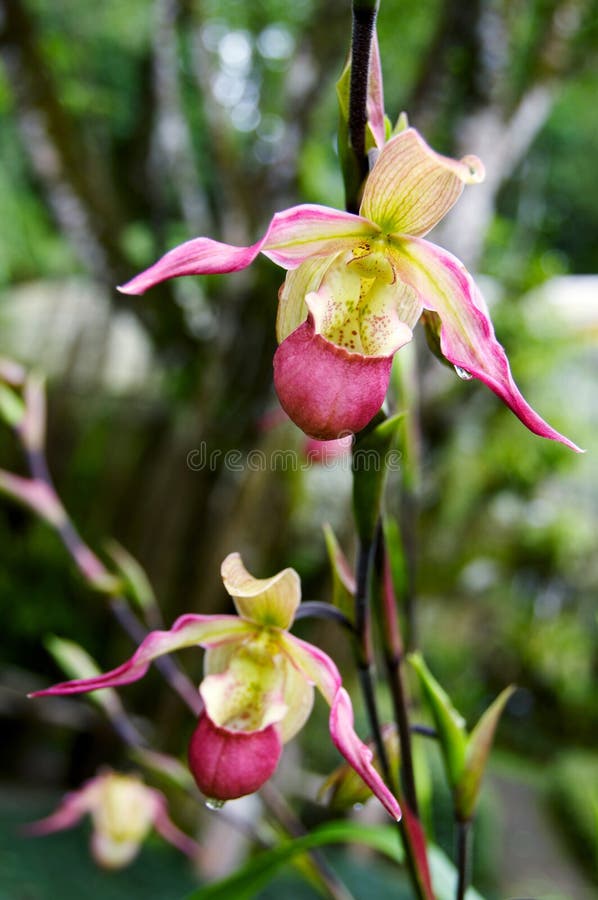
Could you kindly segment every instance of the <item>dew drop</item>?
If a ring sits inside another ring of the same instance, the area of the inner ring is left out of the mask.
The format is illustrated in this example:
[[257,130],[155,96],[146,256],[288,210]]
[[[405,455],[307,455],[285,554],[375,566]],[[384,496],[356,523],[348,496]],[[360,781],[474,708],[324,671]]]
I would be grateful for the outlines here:
[[455,371],[459,378],[465,381],[469,381],[473,379],[473,375],[465,369],[459,366],[455,365],[454,367]]
[[225,805],[225,801],[220,799],[212,798],[206,798],[205,802],[205,806],[209,809],[215,811],[222,809]]
[[358,803],[353,804],[353,810],[358,811],[362,810],[364,808],[364,804],[360,802],[356,802]]

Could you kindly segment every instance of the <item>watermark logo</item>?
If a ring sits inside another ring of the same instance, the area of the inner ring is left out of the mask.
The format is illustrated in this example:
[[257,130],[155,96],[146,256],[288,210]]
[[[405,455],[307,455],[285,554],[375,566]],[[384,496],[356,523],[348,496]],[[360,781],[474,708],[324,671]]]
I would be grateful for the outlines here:
[[316,468],[320,468],[351,471],[353,467],[363,471],[379,471],[384,469],[389,472],[396,472],[400,471],[401,451],[391,449],[382,455],[374,450],[361,448],[352,453],[346,452],[342,453],[321,451],[316,454],[299,450],[287,449],[264,450],[256,449],[245,452],[238,449],[210,449],[206,442],[202,442],[186,454],[187,465],[190,470],[198,472],[205,471],[215,472],[223,469],[234,473],[279,471],[286,472],[304,472]]

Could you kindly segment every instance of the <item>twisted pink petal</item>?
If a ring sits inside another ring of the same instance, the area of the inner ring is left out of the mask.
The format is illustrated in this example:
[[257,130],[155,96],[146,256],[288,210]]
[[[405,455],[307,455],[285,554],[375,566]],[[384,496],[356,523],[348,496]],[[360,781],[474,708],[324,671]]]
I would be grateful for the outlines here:
[[329,724],[332,740],[339,751],[369,787],[394,820],[401,819],[401,810],[396,799],[389,790],[372,764],[372,751],[360,740],[353,727],[353,711],[349,696],[343,687],[340,675],[333,660],[316,647],[289,634],[284,634],[281,642],[293,664],[301,671],[308,680],[315,684],[331,707]]
[[326,256],[344,249],[349,249],[361,238],[379,232],[378,227],[362,217],[322,206],[305,204],[293,207],[275,214],[264,236],[249,248],[230,245],[204,237],[195,238],[176,247],[147,269],[118,289],[124,294],[142,294],[149,288],[167,279],[182,276],[227,273],[247,268],[261,252],[285,269],[293,269],[305,260],[317,256]]
[[114,687],[131,683],[140,679],[147,671],[152,660],[158,657],[184,647],[195,645],[210,647],[242,640],[255,633],[255,627],[236,616],[212,616],[188,614],[180,617],[169,631],[153,631],[145,638],[131,658],[120,666],[104,674],[90,678],[70,681],[58,684],[50,688],[32,693],[31,697],[82,693],[108,687]]
[[460,261],[446,251],[423,239],[413,238],[403,240],[396,262],[402,278],[418,293],[424,307],[438,312],[442,324],[440,337],[442,353],[450,362],[481,380],[502,399],[529,430],[540,436],[558,441],[578,452],[582,452],[578,446],[554,429],[534,411],[524,398],[513,380],[505,351],[495,338],[494,330],[483,299],[472,278]]

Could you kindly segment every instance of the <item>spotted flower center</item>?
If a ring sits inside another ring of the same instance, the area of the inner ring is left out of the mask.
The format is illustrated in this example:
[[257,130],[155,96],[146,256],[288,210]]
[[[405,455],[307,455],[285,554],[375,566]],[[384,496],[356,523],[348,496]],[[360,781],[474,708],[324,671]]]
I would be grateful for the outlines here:
[[313,291],[306,296],[306,301],[314,320],[317,332],[330,342],[350,352],[367,356],[387,356],[412,339],[411,329],[419,317],[420,305],[413,292],[405,285],[398,281],[390,254],[376,248],[373,242],[361,242],[355,246],[350,254],[344,254],[326,273],[317,291]]

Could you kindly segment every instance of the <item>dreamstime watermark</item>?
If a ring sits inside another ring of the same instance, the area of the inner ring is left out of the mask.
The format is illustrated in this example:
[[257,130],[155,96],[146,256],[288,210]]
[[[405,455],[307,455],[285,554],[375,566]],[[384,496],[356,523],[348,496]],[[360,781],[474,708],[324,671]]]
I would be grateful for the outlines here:
[[223,469],[234,473],[278,471],[287,472],[304,472],[316,468],[321,468],[350,471],[355,468],[367,472],[376,472],[383,468],[389,472],[400,472],[401,451],[391,449],[382,455],[375,450],[360,448],[352,453],[347,450],[343,453],[328,451],[324,448],[317,453],[313,453],[291,449],[266,451],[255,449],[244,452],[238,449],[209,449],[207,443],[202,441],[198,447],[188,451],[186,459],[188,468],[193,471],[206,471],[215,472]]

